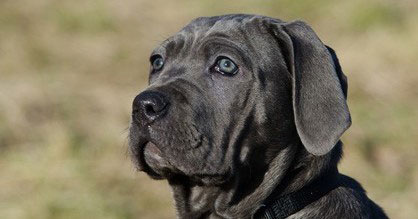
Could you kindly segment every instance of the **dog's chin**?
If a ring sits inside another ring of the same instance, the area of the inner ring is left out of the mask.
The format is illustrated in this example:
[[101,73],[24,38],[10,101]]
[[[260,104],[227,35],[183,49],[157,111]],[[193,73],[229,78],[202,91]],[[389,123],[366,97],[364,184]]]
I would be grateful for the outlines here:
[[187,179],[198,184],[205,185],[219,185],[223,184],[230,179],[230,172],[224,173],[212,173],[208,174],[204,173],[200,174],[196,173],[187,173],[180,170],[171,164],[160,149],[158,145],[150,141],[142,139],[139,143],[135,145],[133,149],[134,153],[134,158],[138,166],[139,171],[143,171],[153,179],[173,179],[175,180],[179,178],[183,179]]

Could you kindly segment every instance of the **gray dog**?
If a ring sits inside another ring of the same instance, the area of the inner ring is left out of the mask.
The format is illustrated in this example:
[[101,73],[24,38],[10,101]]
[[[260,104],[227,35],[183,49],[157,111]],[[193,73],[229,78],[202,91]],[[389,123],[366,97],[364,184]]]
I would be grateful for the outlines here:
[[323,44],[311,28],[303,22],[286,22],[268,17],[238,14],[213,17],[197,18],[175,35],[165,41],[153,51],[150,58],[151,66],[149,81],[150,86],[136,97],[133,103],[132,122],[130,130],[130,146],[133,158],[139,169],[156,179],[166,179],[172,187],[178,218],[383,218],[387,218],[382,209],[369,199],[360,185],[354,180],[339,173],[337,166],[342,154],[342,143],[338,140],[351,123],[350,116],[346,101],[347,89],[346,78],[342,72],[334,51]]

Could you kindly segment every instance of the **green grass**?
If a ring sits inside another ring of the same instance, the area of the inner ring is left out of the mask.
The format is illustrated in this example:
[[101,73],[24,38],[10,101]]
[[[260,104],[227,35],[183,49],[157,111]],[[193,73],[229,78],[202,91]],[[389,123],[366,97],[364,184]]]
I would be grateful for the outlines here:
[[153,47],[178,30],[194,17],[240,12],[262,14],[287,20],[302,19],[311,24],[323,41],[336,50],[343,68],[349,79],[349,102],[354,124],[344,136],[345,155],[341,165],[342,172],[352,176],[362,183],[371,197],[385,209],[392,218],[418,218],[418,168],[416,144],[418,140],[418,92],[417,88],[418,52],[418,5],[413,1],[398,2],[373,0],[366,3],[359,0],[340,2],[326,0],[316,1],[267,1],[243,0],[238,4],[234,1],[161,1],[130,0],[124,1],[106,1],[102,0],[82,1],[23,0],[19,1],[3,0],[0,4],[0,218],[173,218],[175,214],[168,186],[164,181],[153,181],[143,174],[135,171],[127,155],[127,133],[132,98],[147,85],[148,56]]

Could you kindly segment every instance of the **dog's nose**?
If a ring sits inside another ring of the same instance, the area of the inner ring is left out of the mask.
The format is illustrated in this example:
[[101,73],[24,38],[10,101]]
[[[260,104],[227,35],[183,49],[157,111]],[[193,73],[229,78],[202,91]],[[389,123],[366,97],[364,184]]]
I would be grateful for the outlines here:
[[154,91],[144,91],[135,97],[133,104],[133,117],[139,122],[144,122],[149,123],[164,115],[167,112],[169,103],[166,97],[162,93]]

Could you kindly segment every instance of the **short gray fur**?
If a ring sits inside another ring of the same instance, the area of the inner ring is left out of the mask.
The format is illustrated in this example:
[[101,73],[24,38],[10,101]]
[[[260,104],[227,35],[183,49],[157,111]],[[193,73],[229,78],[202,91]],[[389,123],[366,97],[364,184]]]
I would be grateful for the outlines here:
[[[144,112],[134,104],[135,114],[130,130],[130,146],[133,159],[139,169],[146,172],[155,179],[166,179],[172,187],[178,218],[251,218],[276,187],[281,186],[283,195],[296,191],[309,183],[325,171],[336,167],[342,155],[342,143],[338,140],[351,123],[349,110],[346,101],[347,83],[334,51],[323,44],[311,28],[302,21],[287,22],[263,16],[235,14],[213,17],[203,17],[195,19],[178,33],[165,41],[153,51],[152,55],[159,55],[164,58],[164,68],[157,72],[151,70],[149,81],[150,85],[144,92],[159,92],[169,103],[167,112],[158,118],[147,122],[141,119]],[[351,178],[341,175],[343,185],[288,218],[387,218],[382,209],[369,199],[360,184]],[[231,77],[213,71],[213,66],[219,56],[228,57],[239,66],[239,72]]]

